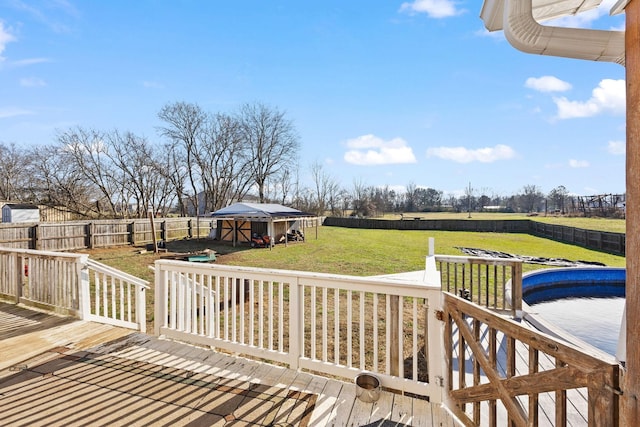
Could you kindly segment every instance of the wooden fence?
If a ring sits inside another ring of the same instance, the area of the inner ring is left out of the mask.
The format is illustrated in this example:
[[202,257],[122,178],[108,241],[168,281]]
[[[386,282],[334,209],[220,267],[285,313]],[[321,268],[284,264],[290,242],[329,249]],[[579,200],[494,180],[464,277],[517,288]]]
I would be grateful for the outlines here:
[[357,218],[327,217],[322,225],[352,228],[375,229],[416,230],[460,231],[483,232],[518,233],[523,233],[584,247],[588,249],[605,252],[625,257],[625,234],[588,230],[567,226],[548,224],[527,219],[515,220],[484,220],[464,219],[456,220],[434,219],[423,219],[406,216],[404,220],[393,220]]
[[617,233],[589,230],[566,226],[549,224],[533,221],[531,221],[529,233],[533,235],[588,248],[621,256],[625,256],[625,247],[626,237],[624,233]]
[[[63,251],[131,245],[141,245],[153,242],[151,221],[147,219],[138,219],[134,220],[104,220],[30,224],[0,224],[0,246],[12,248],[55,251]],[[207,237],[215,226],[215,221],[209,218],[158,218],[154,222],[157,241],[170,241],[187,237],[192,238]]]

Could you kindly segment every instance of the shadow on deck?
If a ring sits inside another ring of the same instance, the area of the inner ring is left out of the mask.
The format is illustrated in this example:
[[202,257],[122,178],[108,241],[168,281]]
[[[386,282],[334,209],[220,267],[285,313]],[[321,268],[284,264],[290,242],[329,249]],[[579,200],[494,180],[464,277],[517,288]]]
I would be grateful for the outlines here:
[[263,363],[222,354],[203,348],[166,340],[116,327],[75,320],[26,309],[10,304],[0,303],[0,425],[163,425],[218,426],[245,425],[320,426],[331,425],[384,426],[454,426],[454,418],[439,405],[432,405],[427,401],[385,392],[377,403],[364,403],[355,398],[355,385]]

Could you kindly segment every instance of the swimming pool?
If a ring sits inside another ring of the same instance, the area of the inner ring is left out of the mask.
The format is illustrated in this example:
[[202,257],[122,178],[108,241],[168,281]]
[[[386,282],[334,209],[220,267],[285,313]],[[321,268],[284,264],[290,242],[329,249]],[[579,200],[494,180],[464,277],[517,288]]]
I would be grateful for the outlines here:
[[539,270],[523,276],[523,307],[525,318],[539,328],[566,339],[566,333],[579,339],[576,343],[583,341],[611,355],[615,355],[618,343],[620,327],[624,309],[625,283],[626,272],[624,268],[596,267],[563,268]]

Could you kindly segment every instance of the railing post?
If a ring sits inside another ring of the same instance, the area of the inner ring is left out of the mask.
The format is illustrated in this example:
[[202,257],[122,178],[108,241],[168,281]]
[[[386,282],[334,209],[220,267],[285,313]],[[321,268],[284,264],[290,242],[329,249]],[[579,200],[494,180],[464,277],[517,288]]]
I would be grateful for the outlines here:
[[512,311],[512,317],[520,319],[522,316],[522,264],[523,263],[517,262],[512,265],[512,275],[511,280],[512,286],[511,293],[512,299],[511,303]]
[[24,257],[17,253],[14,253],[15,259],[15,300],[16,304],[19,303],[21,298],[23,294],[23,288],[22,290],[23,285],[25,264]]
[[154,333],[156,336],[160,336],[162,326],[163,328],[167,323],[167,302],[168,304],[167,286],[164,273],[163,273],[157,260],[155,263],[154,288],[155,286],[154,293],[155,296],[154,301]]
[[89,255],[82,255],[76,262],[79,288],[78,288],[79,305],[78,303],[80,319],[85,320],[90,316],[90,302],[91,298],[90,293],[90,280],[88,262]]
[[393,376],[399,376],[399,365],[400,361],[399,346],[399,314],[400,316],[399,307],[399,295],[390,295],[390,341],[389,345],[390,357],[390,374]]
[[292,369],[299,369],[299,362],[301,357],[303,356],[301,343],[303,342],[304,332],[304,317],[301,309],[304,297],[303,286],[300,282],[300,278],[296,276],[296,280],[290,284],[289,321],[289,336],[291,337],[289,341],[290,367]]
[[146,294],[145,287],[143,286],[136,285],[136,302],[135,300],[136,308],[136,322],[138,323],[140,332],[142,333],[146,333]]
[[[446,340],[451,338],[445,335],[444,313],[443,308],[444,293],[439,290],[437,298],[428,299],[428,305],[426,309],[427,344],[428,380],[430,384],[438,384],[443,390],[446,367]],[[434,403],[441,403],[443,400],[443,392],[436,394],[430,394],[430,401]],[[438,276],[438,285],[440,285],[440,281]],[[429,283],[430,285],[436,283]]]
[[622,393],[619,387],[619,370],[617,366],[607,366],[589,377],[588,397],[589,419],[589,425],[600,426],[618,426],[619,422],[620,412],[619,397]]

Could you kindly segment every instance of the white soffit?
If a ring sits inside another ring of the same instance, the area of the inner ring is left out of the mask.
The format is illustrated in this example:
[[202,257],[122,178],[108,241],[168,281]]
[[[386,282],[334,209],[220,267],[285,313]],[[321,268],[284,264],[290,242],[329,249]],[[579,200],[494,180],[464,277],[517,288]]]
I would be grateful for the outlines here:
[[[532,8],[533,16],[536,21],[543,21],[569,15],[572,15],[593,9],[599,6],[602,0],[532,0]],[[503,30],[504,8],[504,0],[484,0],[480,15],[488,31],[493,31]],[[626,2],[627,0],[620,0]]]
[[610,11],[610,15],[614,16],[615,15],[623,13],[630,0],[618,0],[615,5],[614,5]]

